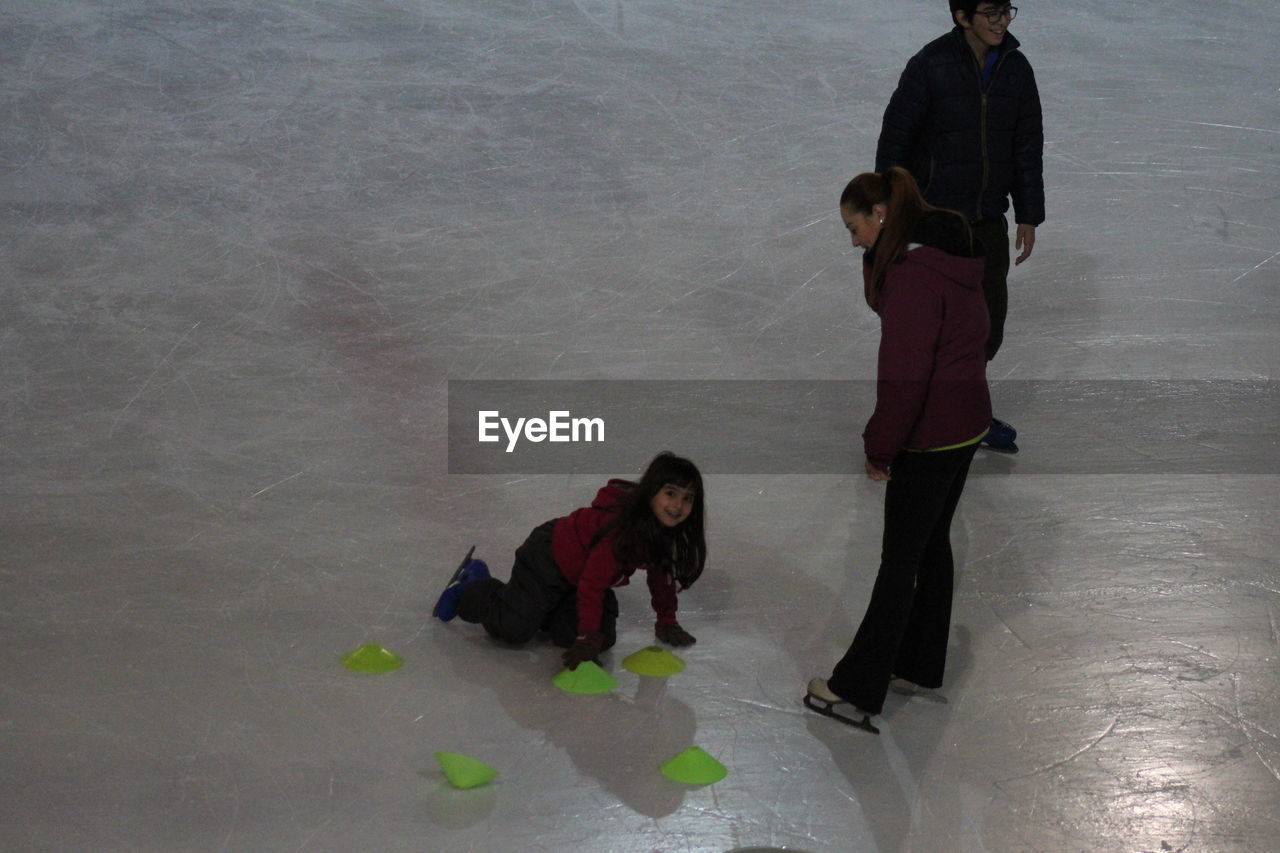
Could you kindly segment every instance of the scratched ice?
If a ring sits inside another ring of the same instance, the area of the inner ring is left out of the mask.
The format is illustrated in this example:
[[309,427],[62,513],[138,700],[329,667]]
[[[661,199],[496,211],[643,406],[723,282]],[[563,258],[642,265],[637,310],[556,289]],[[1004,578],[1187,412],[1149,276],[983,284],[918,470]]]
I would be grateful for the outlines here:
[[[881,110],[908,55],[948,25],[945,3],[568,0],[9,1],[0,30],[0,300],[0,628],[0,847],[6,850],[697,851],[1255,851],[1280,838],[1280,603],[1276,394],[1280,281],[1274,2],[1025,4],[1013,28],[1035,65],[1046,109],[1048,212],[1033,258],[1013,273],[1011,326],[991,376],[1014,383],[996,405],[1022,430],[1020,457],[980,456],[955,528],[959,572],[946,703],[891,697],[877,739],[802,709],[806,678],[824,673],[852,636],[875,574],[881,492],[847,475],[708,475],[710,567],[682,600],[681,621],[698,639],[679,675],[647,680],[622,669],[622,657],[653,642],[644,585],[623,588],[619,647],[604,658],[620,685],[607,696],[575,697],[554,689],[555,650],[497,648],[473,627],[427,617],[439,585],[472,543],[501,577],[528,529],[592,495],[596,474],[450,476],[446,438],[449,379],[864,379],[872,376],[877,337],[833,203],[845,179],[870,166]],[[678,786],[661,776],[660,762],[696,744],[729,768],[714,786]],[[471,754],[499,771],[494,784],[464,792],[449,787],[432,758],[438,750]],[[751,425],[723,420],[712,401],[654,436],[651,450]],[[366,642],[396,651],[406,665],[381,676],[349,671],[340,656]],[[1070,416],[1110,439],[1104,456],[1046,439]],[[1218,412],[1189,414],[1205,381],[1218,389]],[[1138,382],[1101,406],[1095,383]],[[841,424],[856,455],[861,421]]]

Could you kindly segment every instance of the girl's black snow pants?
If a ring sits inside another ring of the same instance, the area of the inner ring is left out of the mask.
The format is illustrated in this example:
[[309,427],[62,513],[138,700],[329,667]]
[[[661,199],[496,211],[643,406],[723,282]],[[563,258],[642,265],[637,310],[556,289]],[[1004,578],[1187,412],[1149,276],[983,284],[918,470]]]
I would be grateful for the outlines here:
[[[555,645],[569,647],[578,634],[578,619],[576,587],[566,579],[554,559],[551,542],[554,519],[534,529],[523,544],[517,548],[510,578],[506,583],[493,578],[473,582],[464,589],[458,604],[458,616],[465,621],[482,624],[491,637],[510,643],[521,644],[530,640],[540,631],[546,631]],[[601,628],[606,650],[616,643],[617,597],[612,589],[605,592]]]

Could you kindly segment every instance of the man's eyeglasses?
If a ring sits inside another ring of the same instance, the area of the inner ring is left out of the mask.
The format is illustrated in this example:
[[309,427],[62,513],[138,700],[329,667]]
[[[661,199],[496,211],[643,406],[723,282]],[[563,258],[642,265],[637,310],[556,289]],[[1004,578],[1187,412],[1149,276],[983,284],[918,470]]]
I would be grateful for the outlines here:
[[1011,21],[1015,18],[1018,10],[1016,6],[1009,6],[1001,9],[985,10],[977,10],[977,14],[984,15],[990,24],[995,24],[999,22],[1002,17],[1007,17]]

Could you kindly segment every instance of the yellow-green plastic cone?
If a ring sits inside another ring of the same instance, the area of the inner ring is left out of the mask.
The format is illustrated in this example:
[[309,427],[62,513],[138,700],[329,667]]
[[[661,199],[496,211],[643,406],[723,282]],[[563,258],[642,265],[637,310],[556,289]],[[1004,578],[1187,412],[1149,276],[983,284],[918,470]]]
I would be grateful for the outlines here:
[[450,784],[459,789],[469,789],[490,783],[498,774],[496,769],[470,756],[459,753],[442,751],[434,753],[436,758]]
[[594,694],[605,693],[613,690],[617,684],[615,679],[593,662],[587,661],[578,665],[576,669],[564,669],[554,677],[553,682],[556,686],[567,692],[579,694]]
[[725,778],[728,771],[721,763],[697,746],[693,746],[683,751],[662,764],[661,771],[667,778],[680,783],[701,785],[712,784]]
[[682,671],[685,667],[685,663],[682,659],[671,652],[659,646],[649,646],[626,657],[621,664],[628,670],[641,676],[668,676]]
[[394,653],[377,644],[370,643],[362,645],[345,655],[342,659],[343,664],[354,670],[369,673],[384,673],[400,668],[403,664],[403,659]]

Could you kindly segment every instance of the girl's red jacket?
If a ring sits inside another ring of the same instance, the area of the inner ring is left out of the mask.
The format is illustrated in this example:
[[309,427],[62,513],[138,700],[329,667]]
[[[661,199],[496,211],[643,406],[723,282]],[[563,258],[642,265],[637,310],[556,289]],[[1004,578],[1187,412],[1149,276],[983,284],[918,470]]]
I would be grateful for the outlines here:
[[600,630],[605,591],[612,587],[628,585],[632,574],[638,569],[646,570],[652,606],[659,624],[675,624],[677,608],[677,591],[674,579],[670,573],[643,566],[622,566],[613,555],[613,535],[607,534],[592,546],[592,540],[597,532],[616,517],[632,487],[627,481],[614,479],[600,489],[590,506],[581,508],[557,520],[552,533],[552,550],[555,561],[566,578],[577,587],[579,635]]

